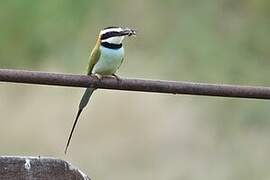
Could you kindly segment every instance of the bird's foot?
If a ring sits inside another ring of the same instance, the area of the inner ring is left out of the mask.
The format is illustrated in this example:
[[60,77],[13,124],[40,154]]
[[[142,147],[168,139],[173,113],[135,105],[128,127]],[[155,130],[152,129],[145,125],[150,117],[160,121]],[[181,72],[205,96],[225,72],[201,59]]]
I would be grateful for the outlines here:
[[100,74],[95,73],[94,76],[95,76],[100,80],[101,80],[103,76]]
[[112,74],[113,77],[118,81],[120,81],[121,80],[119,76],[115,74]]

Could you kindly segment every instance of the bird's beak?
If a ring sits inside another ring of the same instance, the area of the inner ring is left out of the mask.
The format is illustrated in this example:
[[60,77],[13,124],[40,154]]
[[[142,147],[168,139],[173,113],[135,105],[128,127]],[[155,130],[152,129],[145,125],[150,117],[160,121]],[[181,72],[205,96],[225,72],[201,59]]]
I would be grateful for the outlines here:
[[123,36],[130,36],[134,35],[135,36],[136,35],[136,31],[132,29],[126,28],[121,32],[122,37]]

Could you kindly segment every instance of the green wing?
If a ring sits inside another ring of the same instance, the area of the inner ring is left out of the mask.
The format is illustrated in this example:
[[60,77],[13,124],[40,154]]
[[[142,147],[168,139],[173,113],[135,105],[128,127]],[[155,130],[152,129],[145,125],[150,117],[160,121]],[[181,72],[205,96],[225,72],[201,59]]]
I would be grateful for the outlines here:
[[123,62],[124,58],[124,56],[121,61],[121,63],[118,68],[119,69]]
[[117,71],[119,69],[123,62],[124,58],[124,56],[121,60],[121,62],[117,68]]
[[88,75],[91,75],[92,71],[93,68],[95,64],[96,64],[100,57],[100,46],[98,45],[96,45],[92,51],[89,58],[90,59],[87,72]]

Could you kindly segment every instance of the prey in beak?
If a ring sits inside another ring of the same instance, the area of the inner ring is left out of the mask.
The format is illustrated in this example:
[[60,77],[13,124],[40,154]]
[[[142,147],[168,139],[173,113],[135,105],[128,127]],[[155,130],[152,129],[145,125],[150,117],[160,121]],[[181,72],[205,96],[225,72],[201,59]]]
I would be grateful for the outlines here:
[[132,29],[128,28],[125,28],[125,30],[124,28],[122,32],[121,30],[121,35],[124,36],[133,36],[134,35],[135,36],[136,35],[136,31]]

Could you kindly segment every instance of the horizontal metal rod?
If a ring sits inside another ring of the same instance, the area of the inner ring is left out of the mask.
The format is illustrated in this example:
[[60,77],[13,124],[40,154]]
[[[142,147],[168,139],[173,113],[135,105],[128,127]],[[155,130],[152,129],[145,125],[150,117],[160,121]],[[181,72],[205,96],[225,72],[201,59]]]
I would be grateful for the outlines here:
[[94,76],[81,75],[63,74],[43,72],[30,71],[20,70],[16,70],[0,69],[0,81],[6,82],[23,83],[46,85],[66,86],[77,87],[91,87],[105,89],[111,89],[132,91],[153,92],[161,93],[184,94],[196,95],[215,96],[230,97],[247,98],[266,99],[270,99],[270,87],[246,86],[234,85],[216,84],[200,83],[177,81],[167,81],[155,80],[137,79],[121,78],[118,80],[113,77],[103,77],[101,80]]

